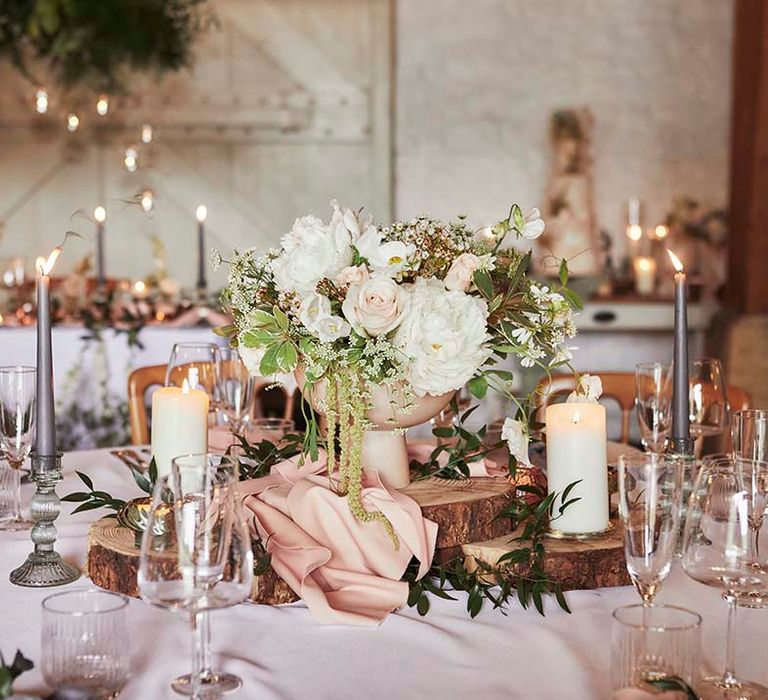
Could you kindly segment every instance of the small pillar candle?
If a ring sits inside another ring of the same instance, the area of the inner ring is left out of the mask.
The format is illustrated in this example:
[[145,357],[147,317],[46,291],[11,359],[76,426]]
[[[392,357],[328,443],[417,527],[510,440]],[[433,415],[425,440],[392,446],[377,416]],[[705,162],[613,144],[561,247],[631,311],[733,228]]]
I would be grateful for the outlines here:
[[641,256],[635,259],[633,265],[634,270],[635,290],[638,295],[647,296],[654,294],[656,283],[656,273],[657,265],[655,259]]
[[152,415],[151,452],[156,461],[158,477],[170,474],[172,461],[176,457],[187,454],[201,454],[207,452],[208,420],[208,395],[199,389],[190,389],[188,382],[185,378],[182,388],[174,387],[166,387],[156,390],[152,397]]
[[[607,475],[607,456],[606,415],[605,408],[596,402],[570,402],[548,406],[546,410],[546,443],[548,491],[562,493],[572,482],[581,481],[570,492],[569,499],[579,496],[580,500],[568,506],[562,515],[551,523],[551,530],[564,535],[582,535],[601,532],[607,529],[609,524],[609,501]],[[560,505],[559,497],[556,505]]]

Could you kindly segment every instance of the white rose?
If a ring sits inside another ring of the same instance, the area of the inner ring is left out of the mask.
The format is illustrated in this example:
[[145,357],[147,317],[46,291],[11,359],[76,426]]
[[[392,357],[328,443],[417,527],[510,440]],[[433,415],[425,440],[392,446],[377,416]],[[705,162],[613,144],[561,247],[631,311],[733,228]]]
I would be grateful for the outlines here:
[[446,288],[455,291],[467,291],[472,284],[474,274],[480,267],[481,262],[477,255],[470,253],[463,253],[456,258],[452,264],[444,280]]
[[602,383],[599,376],[592,376],[588,374],[584,374],[579,379],[576,391],[572,392],[565,401],[573,403],[590,402],[596,403],[602,394]]
[[366,265],[362,263],[361,265],[345,267],[340,273],[336,279],[336,283],[341,286],[355,285],[360,284],[369,278],[370,274]]
[[266,352],[266,347],[260,347],[252,348],[246,347],[240,338],[238,348],[239,354],[248,371],[251,376],[259,377],[263,376],[260,371],[260,364]]
[[520,232],[521,237],[527,240],[533,240],[541,236],[545,228],[545,224],[540,216],[540,212],[538,208],[533,208],[524,218],[522,228]]
[[326,316],[320,319],[317,323],[314,330],[320,341],[324,343],[330,343],[335,341],[342,337],[349,336],[351,329],[349,323],[342,318],[334,315],[335,316]]
[[518,464],[530,464],[528,449],[528,438],[527,427],[523,422],[510,418],[506,418],[503,424],[502,429],[501,436],[507,443],[510,454],[516,458]]
[[492,353],[484,344],[490,339],[486,324],[488,313],[486,304],[482,299],[457,291],[446,290],[442,282],[433,278],[428,279],[420,278],[410,288],[409,308],[405,314],[395,335],[393,344],[409,359],[408,378],[417,396],[428,394],[437,395],[457,389],[464,385]]
[[382,242],[382,235],[375,229],[369,229],[360,238],[356,244],[360,256],[367,259],[372,271],[385,273],[390,276],[394,276],[405,269],[408,259],[412,257],[415,251],[413,244],[407,244],[397,241]]
[[281,291],[295,291],[302,295],[313,291],[320,280],[324,278],[334,279],[340,271],[351,264],[353,256],[350,233],[344,225],[337,220],[330,225],[326,225],[315,216],[306,216],[297,219],[291,231],[282,238],[282,253],[271,264],[276,287]]
[[342,305],[344,315],[358,333],[376,336],[393,330],[400,322],[408,303],[408,297],[407,292],[390,278],[385,276],[374,276],[361,284],[351,286]]

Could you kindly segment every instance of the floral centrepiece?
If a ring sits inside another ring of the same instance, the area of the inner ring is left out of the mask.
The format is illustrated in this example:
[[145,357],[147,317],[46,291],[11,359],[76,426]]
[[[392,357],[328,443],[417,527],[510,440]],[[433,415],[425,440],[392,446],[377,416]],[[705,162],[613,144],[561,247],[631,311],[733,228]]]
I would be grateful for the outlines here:
[[[493,366],[513,354],[527,367],[540,366],[547,371],[571,359],[566,341],[576,333],[570,312],[578,300],[567,288],[567,268],[562,264],[559,287],[553,290],[527,277],[531,254],[508,246],[510,239],[533,240],[545,229],[536,209],[526,217],[516,204],[496,226],[475,233],[462,220],[448,224],[425,217],[376,227],[370,217],[332,202],[332,216],[327,224],[314,216],[299,217],[278,248],[259,253],[253,249],[233,253],[225,298],[236,323],[223,331],[233,337],[252,373],[262,376],[296,371],[304,381],[303,391],[310,405],[304,450],[314,456],[323,441],[328,454],[328,471],[338,491],[347,495],[352,512],[363,521],[379,520],[392,530],[382,513],[365,511],[360,500],[363,434],[372,427],[368,416],[373,390],[387,389],[392,410],[391,427],[397,430],[398,416],[416,405],[422,397],[447,397],[466,384],[481,399],[489,387],[506,392],[510,374]],[[327,435],[322,438],[313,406],[328,417]]]

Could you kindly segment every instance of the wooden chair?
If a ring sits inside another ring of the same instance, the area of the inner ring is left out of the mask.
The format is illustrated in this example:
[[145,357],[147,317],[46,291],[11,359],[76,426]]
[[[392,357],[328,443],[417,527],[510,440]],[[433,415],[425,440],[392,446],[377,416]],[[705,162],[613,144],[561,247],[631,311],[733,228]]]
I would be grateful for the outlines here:
[[[621,424],[620,443],[629,443],[631,417],[634,411],[635,397],[635,375],[631,372],[593,372],[588,373],[601,378],[603,389],[602,397],[616,402],[621,410]],[[543,377],[536,386],[535,403],[538,421],[544,423],[544,409],[558,397],[569,394],[576,389],[576,377],[571,374],[554,374],[550,377]],[[731,412],[751,408],[751,400],[746,391],[734,386],[727,386],[726,391]],[[721,442],[722,452],[728,449],[725,443],[730,444],[730,437],[723,434]]]
[[[150,440],[149,427],[149,416],[147,404],[148,393],[151,389],[164,385],[167,365],[153,365],[132,370],[128,380],[128,397],[131,443],[139,445],[148,444]],[[266,378],[258,378],[256,382],[253,416],[258,417],[263,417],[262,405],[264,393],[269,387],[274,387],[283,394],[283,418],[293,418],[295,394],[290,388]]]
[[[590,374],[600,377],[603,385],[603,393],[601,398],[611,400],[618,404],[621,412],[621,421],[620,442],[628,444],[630,433],[630,424],[631,416],[634,410],[635,394],[635,385],[634,372],[590,372]],[[572,374],[554,374],[550,377],[544,377],[538,382],[535,392],[535,404],[538,422],[544,422],[544,409],[553,402],[556,398],[570,394],[576,389],[576,377]]]

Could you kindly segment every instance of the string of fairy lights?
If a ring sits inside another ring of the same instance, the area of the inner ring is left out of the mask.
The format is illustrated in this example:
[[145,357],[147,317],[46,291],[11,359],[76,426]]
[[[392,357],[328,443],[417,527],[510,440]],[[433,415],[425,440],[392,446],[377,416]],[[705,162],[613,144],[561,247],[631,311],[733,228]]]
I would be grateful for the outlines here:
[[[149,146],[155,138],[155,132],[153,126],[149,123],[143,123],[139,131],[139,143],[133,142],[126,146],[122,155],[123,166],[128,173],[134,173],[140,168],[141,160],[141,146]],[[150,215],[155,209],[155,192],[149,187],[142,187],[134,198],[145,214]],[[51,100],[48,90],[42,86],[37,88],[34,94],[34,107],[36,112],[41,115],[47,114],[51,105]],[[65,127],[69,133],[76,133],[82,124],[81,115],[76,111],[66,111]],[[107,117],[110,113],[110,97],[105,94],[100,94],[96,100],[95,109],[97,117],[102,118]],[[101,204],[94,209],[93,218],[99,224],[103,224],[107,216],[106,208]],[[196,218],[199,223],[205,221],[207,214],[207,206],[199,205],[196,211]]]

